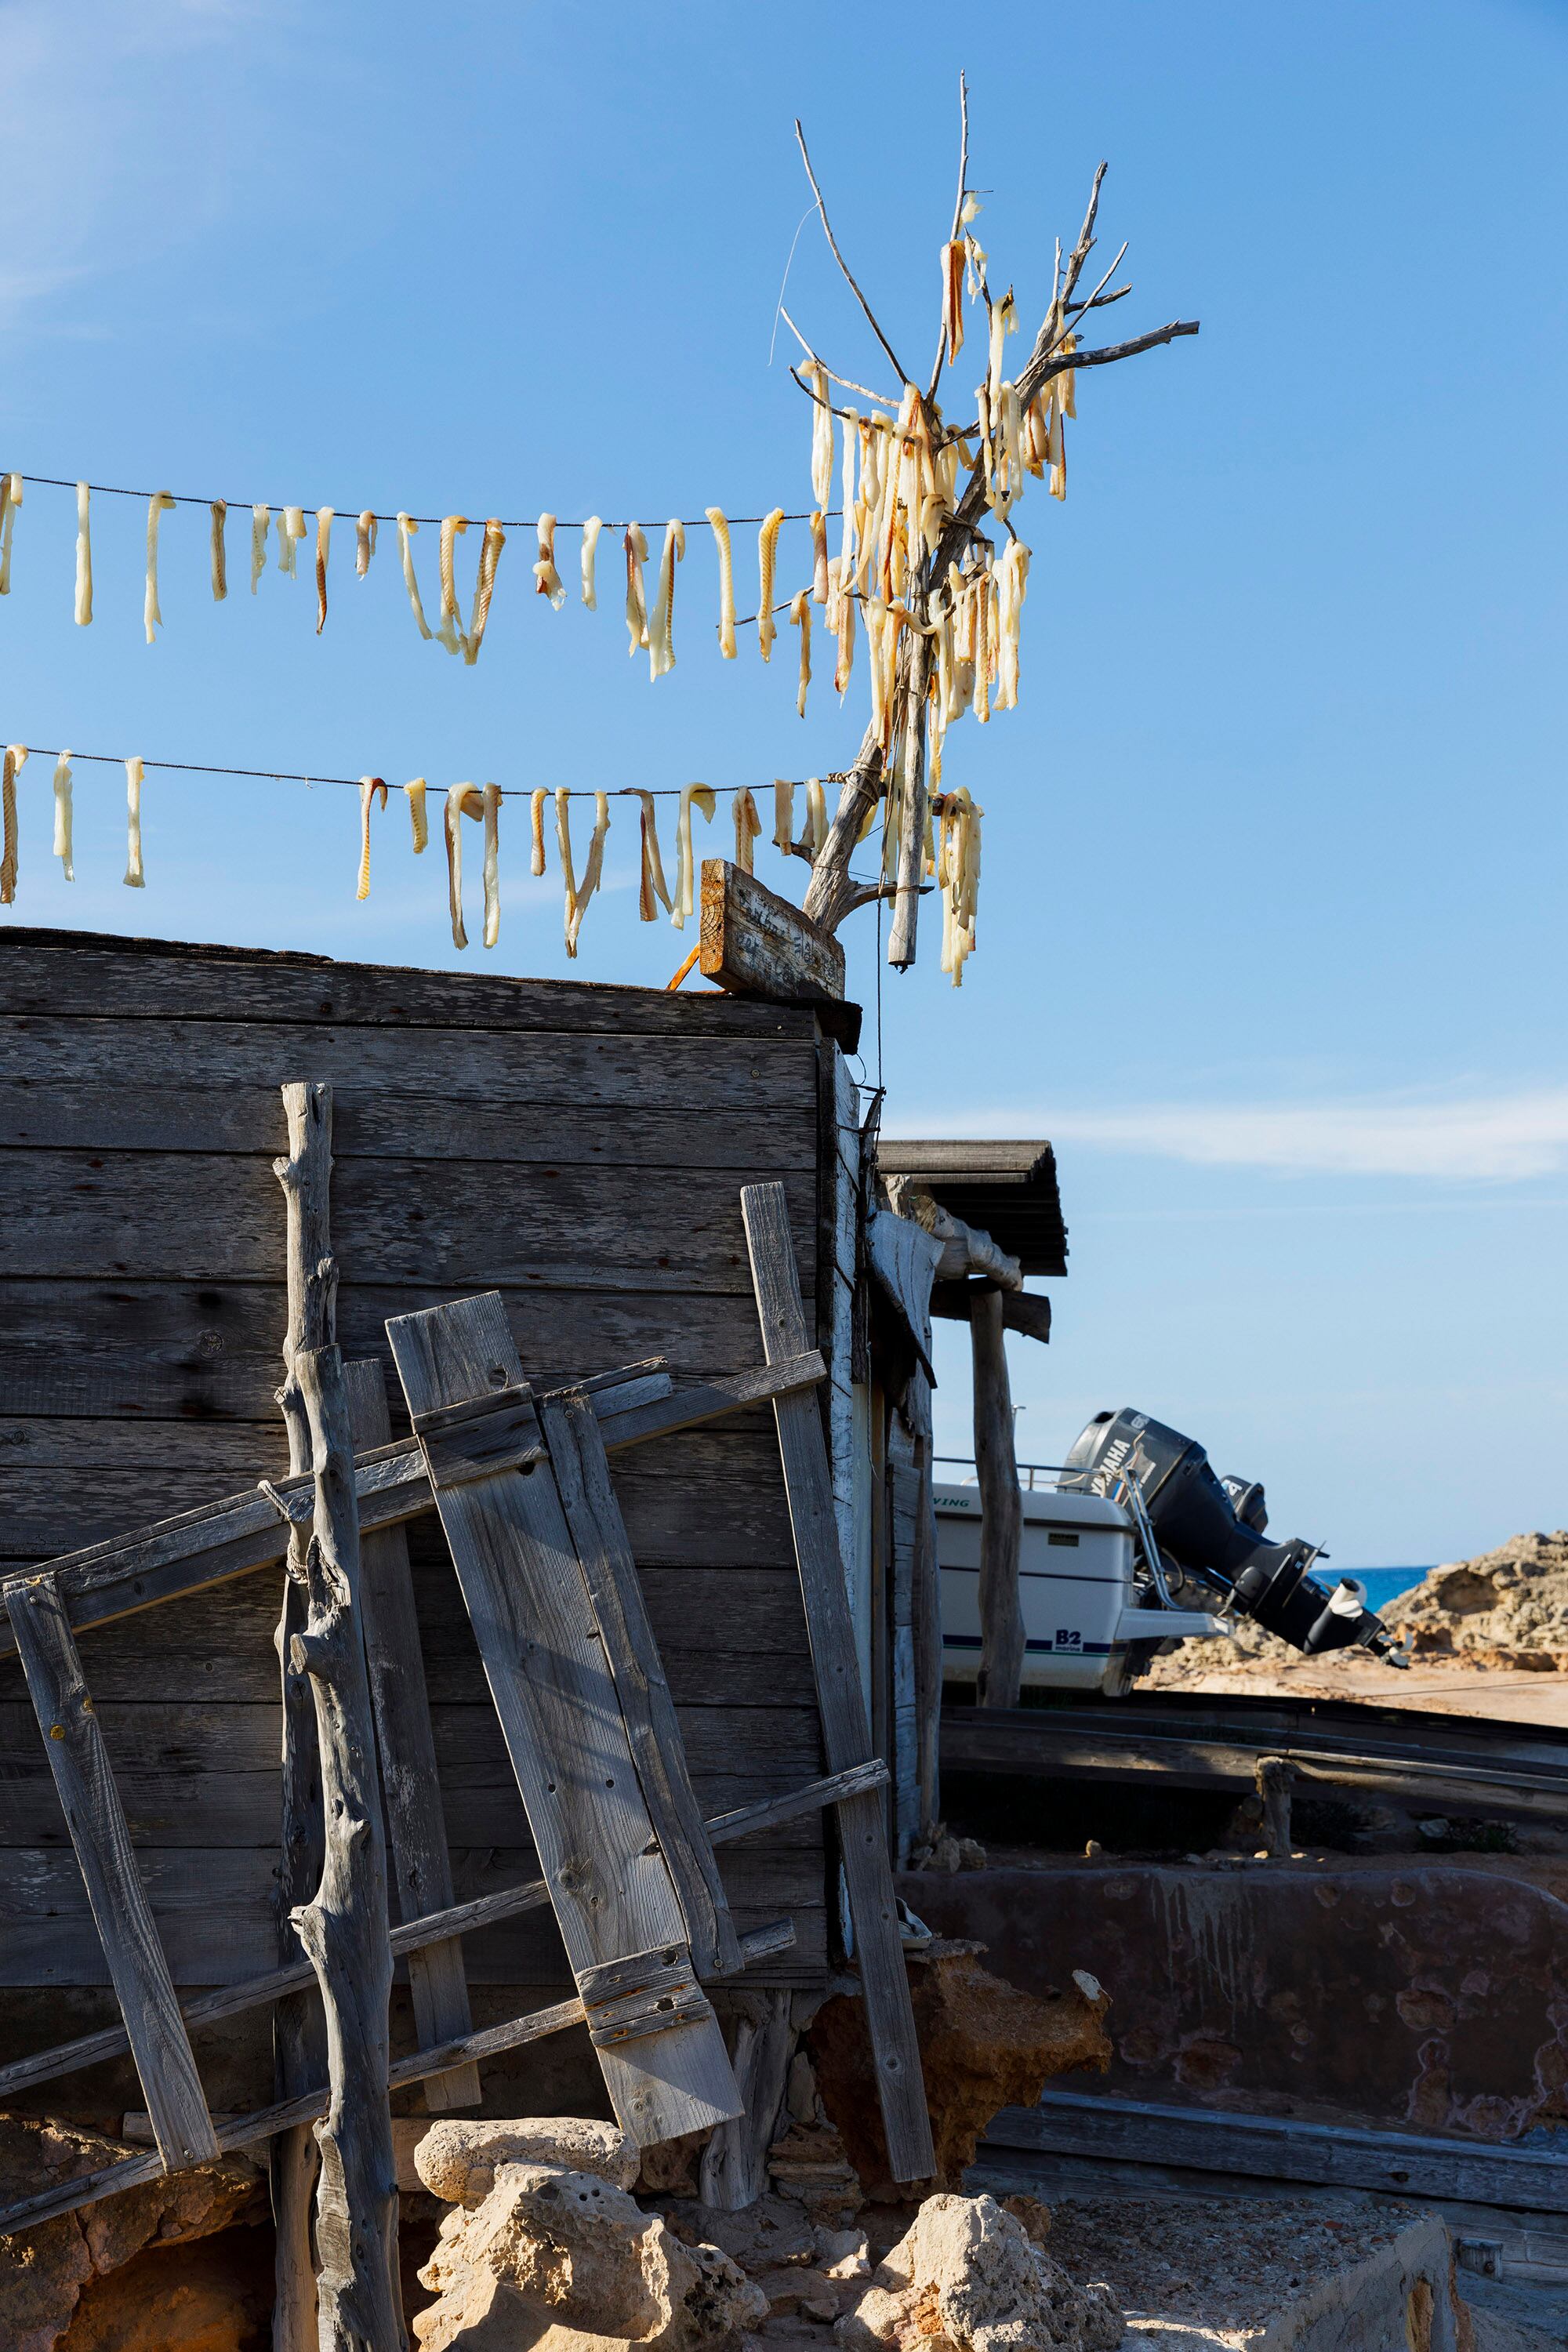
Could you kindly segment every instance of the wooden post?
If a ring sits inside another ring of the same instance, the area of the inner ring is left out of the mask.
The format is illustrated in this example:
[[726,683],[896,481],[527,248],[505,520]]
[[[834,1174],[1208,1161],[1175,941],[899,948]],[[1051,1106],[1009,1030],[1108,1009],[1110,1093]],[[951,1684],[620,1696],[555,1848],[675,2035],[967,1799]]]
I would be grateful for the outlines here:
[[[307,1474],[312,1464],[308,1414],[293,1368],[298,1353],[326,1345],[333,1334],[334,1308],[330,1238],[331,1093],[328,1086],[292,1083],[282,1087],[289,1157],[275,1163],[286,1203],[288,1321],[283,1345],[284,1381],[277,1395],[288,1433],[290,1474]],[[307,1679],[291,1664],[292,1642],[305,1623],[307,1528],[290,1528],[280,1615],[275,1636],[279,1662],[282,1716],[280,1852],[278,1899],[278,1957],[285,1965],[301,1957],[290,1914],[315,1891],[323,1862],[323,1811],[313,1702]],[[307,2123],[277,2136],[269,2149],[270,2190],[276,2233],[273,2352],[314,2352],[318,2331],[311,2218],[319,2163],[314,2135]],[[320,2086],[326,2073],[325,2038],[319,2004],[303,1991],[279,2001],[273,2018],[275,2086],[280,2103]]]
[[306,1560],[308,1616],[292,1639],[291,1663],[309,1676],[315,1705],[326,1827],[323,1871],[315,1896],[292,1916],[301,1943],[318,1975],[326,2021],[329,2108],[315,2132],[321,2158],[316,2218],[320,2352],[397,2352],[405,2340],[397,2256],[398,2206],[388,2091],[390,1995],[394,1965],[388,1936],[385,1858],[374,1732],[359,1596],[359,1536],[347,1389],[336,1344],[297,1353],[292,1369],[309,1415],[316,1493],[315,1525]]
[[1289,1858],[1292,1849],[1291,1807],[1295,1769],[1289,1758],[1267,1757],[1259,1759],[1256,1767],[1256,1785],[1262,1803],[1264,1844],[1270,1858]]
[[917,1366],[911,1373],[905,1409],[915,1434],[921,1484],[913,1568],[912,1612],[914,1631],[919,1801],[918,1841],[927,1844],[934,1839],[940,1811],[939,1743],[942,1677],[941,1600],[934,1508],[931,1384],[923,1367]]
[[[364,1642],[394,1876],[404,1922],[452,1906],[454,1892],[406,1537],[402,1526],[361,1534],[361,1591]],[[472,2031],[461,1941],[454,1937],[410,1954],[407,1972],[420,2046],[434,2046]],[[346,1364],[351,1433],[357,1451],[384,1447],[391,1435],[384,1372],[378,1360]],[[424,2092],[426,2111],[436,2115],[481,2101],[479,2070],[470,2064],[447,2076],[427,2078]]]
[[887,953],[888,963],[904,970],[914,962],[921,888],[924,878],[927,803],[925,735],[926,705],[931,660],[931,641],[922,635],[915,635],[910,654],[903,712],[904,727],[902,775],[903,786],[896,874],[897,883]]
[[979,1594],[982,1647],[975,1700],[981,1706],[1011,1707],[1018,1705],[1024,1654],[1024,1631],[1019,1588],[1022,1516],[1005,1338],[1003,1295],[997,1288],[977,1285],[971,1293],[970,1307],[973,1364],[974,1452],[982,1512]]

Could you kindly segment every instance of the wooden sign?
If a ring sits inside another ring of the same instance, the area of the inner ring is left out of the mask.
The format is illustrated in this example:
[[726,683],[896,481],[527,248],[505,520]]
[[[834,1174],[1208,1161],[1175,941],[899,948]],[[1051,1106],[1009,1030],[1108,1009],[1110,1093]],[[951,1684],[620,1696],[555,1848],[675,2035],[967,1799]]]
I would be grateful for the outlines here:
[[845,1003],[845,958],[840,943],[789,902],[728,859],[707,859],[702,862],[700,958],[700,974],[725,990],[788,1003],[810,1003],[825,1008],[824,1024],[847,1052],[858,1048],[860,1008]]

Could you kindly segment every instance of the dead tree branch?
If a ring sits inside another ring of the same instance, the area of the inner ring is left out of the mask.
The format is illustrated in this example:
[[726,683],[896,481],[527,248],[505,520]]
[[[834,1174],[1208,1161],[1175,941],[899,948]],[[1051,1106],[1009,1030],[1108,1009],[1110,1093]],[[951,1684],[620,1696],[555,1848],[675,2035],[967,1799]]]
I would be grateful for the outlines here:
[[907,374],[837,246],[811,163],[801,123],[797,118],[795,125],[797,140],[805,171],[830,248],[841,271],[855,295],[866,318],[895,372],[900,384],[908,381]]

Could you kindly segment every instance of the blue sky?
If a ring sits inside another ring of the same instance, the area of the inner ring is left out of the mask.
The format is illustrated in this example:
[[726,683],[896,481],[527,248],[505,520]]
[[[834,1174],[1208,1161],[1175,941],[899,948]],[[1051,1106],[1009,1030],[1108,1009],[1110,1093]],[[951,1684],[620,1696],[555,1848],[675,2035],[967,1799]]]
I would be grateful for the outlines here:
[[[979,949],[956,994],[927,954],[881,990],[889,1127],[1054,1137],[1074,1247],[1049,1350],[1015,1343],[1022,1452],[1053,1459],[1093,1409],[1136,1402],[1268,1484],[1278,1527],[1320,1538],[1345,1565],[1450,1557],[1563,1519],[1568,1078],[1563,1049],[1564,205],[1568,9],[1500,0],[1038,7],[984,39],[921,0],[899,12],[475,5],[0,5],[7,116],[0,465],[30,473],[311,507],[641,518],[807,503],[805,406],[770,348],[778,288],[806,201],[790,123],[803,114],[841,238],[898,341],[930,352],[938,247],[952,204],[955,75],[968,67],[984,238],[1030,324],[1102,154],[1104,258],[1131,239],[1117,332],[1196,315],[1202,337],[1083,380],[1066,505],[1031,497],[1017,518],[1034,550],[1019,711],[952,734],[948,770],[986,809]],[[712,557],[693,534],[669,678],[627,661],[608,542],[598,614],[531,597],[530,536],[511,535],[482,659],[471,669],[416,637],[388,533],[363,583],[339,524],[325,634],[305,574],[245,593],[245,516],[230,520],[230,600],[209,601],[204,519],[181,509],[163,525],[161,642],[142,643],[143,507],[95,500],[96,621],[71,625],[71,495],[34,488],[16,523],[13,593],[0,611],[0,732],[25,742],[334,774],[724,789],[837,767],[859,735],[862,681],[795,716],[792,647],[722,665],[711,647]],[[18,919],[453,964],[439,864],[378,831],[373,897],[355,906],[353,793],[149,775],[145,893],[126,898],[119,772],[79,768],[75,886],[48,866],[47,762],[25,772]],[[664,982],[688,941],[636,919],[633,826],[622,817],[575,969],[586,978]],[[879,360],[810,222],[790,267],[789,306],[845,373]],[[531,883],[511,811],[499,969],[564,971],[557,881]],[[939,1438],[967,1447],[963,1350],[943,1335]],[[847,931],[853,987],[871,1003],[879,971],[868,915]],[[796,894],[805,870],[763,856],[763,874]]]

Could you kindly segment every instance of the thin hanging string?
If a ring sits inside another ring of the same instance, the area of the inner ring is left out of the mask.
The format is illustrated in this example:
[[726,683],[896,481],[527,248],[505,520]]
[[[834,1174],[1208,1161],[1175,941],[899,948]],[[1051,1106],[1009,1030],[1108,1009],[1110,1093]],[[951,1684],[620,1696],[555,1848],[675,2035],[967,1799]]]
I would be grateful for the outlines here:
[[[143,758],[144,769],[302,784],[310,787],[321,784],[347,786],[357,791],[365,779],[300,773],[195,762]],[[614,796],[637,795],[643,788],[622,787],[565,788],[568,797],[595,799],[598,789],[605,789]],[[78,761],[123,767],[125,755],[106,755],[71,750],[68,755],[73,766]],[[847,782],[847,772],[835,772],[813,779],[790,780],[798,790],[808,781],[837,782]],[[535,787],[500,787],[501,798],[530,799]],[[60,751],[29,743],[30,753],[38,758],[59,758]],[[652,797],[679,797],[683,787],[653,788]],[[714,789],[729,792],[738,788],[726,784]],[[553,799],[557,787],[546,787]]]
[[[145,501],[153,496],[168,496],[177,504],[188,504],[206,509],[221,503],[237,513],[251,510],[258,502],[236,499],[221,500],[192,494],[152,492],[118,486],[88,482],[86,487],[93,496],[120,496]],[[334,518],[351,520],[359,513],[368,513],[375,522],[395,522],[398,515],[340,505],[331,509]],[[77,490],[78,481],[20,473],[17,478],[26,483]],[[538,522],[537,515],[520,520],[494,519],[506,530],[533,530]],[[726,517],[731,528],[761,524],[768,519],[766,514]],[[600,518],[601,526],[605,530],[624,531],[632,519],[615,520]],[[407,520],[423,525],[438,525],[449,518],[438,515],[408,516]],[[586,522],[556,519],[556,530],[582,530]],[[684,519],[682,528],[695,530],[709,528],[707,514],[695,520]],[[811,520],[815,509],[784,514],[784,522]],[[325,502],[305,503],[301,511],[321,513]],[[823,509],[825,520],[841,518],[841,509]],[[268,511],[283,511],[278,502],[272,501]]]

